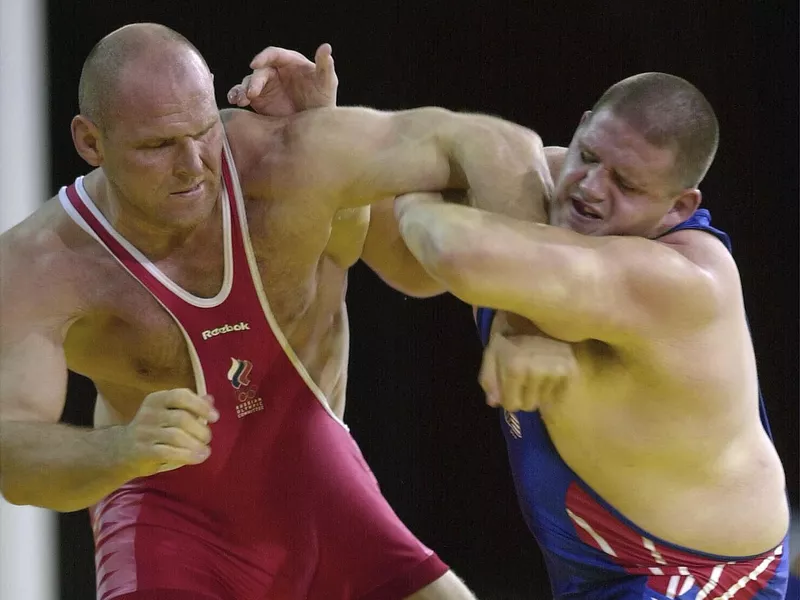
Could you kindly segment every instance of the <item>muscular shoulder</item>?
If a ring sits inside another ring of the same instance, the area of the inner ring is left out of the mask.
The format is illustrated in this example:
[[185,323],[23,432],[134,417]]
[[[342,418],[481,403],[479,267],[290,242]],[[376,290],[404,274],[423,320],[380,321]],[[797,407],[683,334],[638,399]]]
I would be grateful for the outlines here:
[[[665,249],[652,255],[657,258],[658,270],[648,278],[644,278],[645,283],[658,292],[658,297],[664,301],[666,314],[676,314],[675,307],[680,306],[683,319],[689,322],[710,323],[734,310],[738,311],[742,302],[741,282],[735,261],[722,243],[711,234],[697,230],[684,230],[663,237],[655,243]],[[695,320],[689,317],[694,314]]]
[[65,213],[57,198],[52,198],[39,209],[13,228],[0,235],[0,255],[2,259],[2,276],[0,280],[1,307],[5,327],[11,319],[18,323],[28,320],[44,323],[64,324],[76,315],[80,296],[79,291],[87,283],[81,279],[85,263],[99,247],[95,241],[75,224]]
[[685,259],[707,273],[722,284],[739,286],[740,284],[737,266],[732,256],[725,246],[713,235],[705,231],[688,229],[672,233],[661,238],[659,242],[678,253]]

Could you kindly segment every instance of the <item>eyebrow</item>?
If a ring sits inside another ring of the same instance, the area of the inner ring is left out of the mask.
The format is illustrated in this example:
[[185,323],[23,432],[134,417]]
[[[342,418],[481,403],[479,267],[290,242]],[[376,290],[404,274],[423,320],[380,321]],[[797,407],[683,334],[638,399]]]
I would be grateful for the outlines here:
[[[145,144],[150,144],[150,143],[166,141],[175,139],[179,136],[155,136],[142,139],[140,143]],[[204,134],[211,130],[215,126],[220,119],[216,117],[207,124],[198,132],[191,135],[190,137],[196,137]]]

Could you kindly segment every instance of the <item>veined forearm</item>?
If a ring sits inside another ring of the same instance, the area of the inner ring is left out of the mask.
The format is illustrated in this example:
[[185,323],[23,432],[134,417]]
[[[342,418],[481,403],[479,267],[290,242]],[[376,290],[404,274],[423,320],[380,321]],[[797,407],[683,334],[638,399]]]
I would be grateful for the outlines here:
[[430,275],[451,290],[454,285],[452,264],[454,260],[459,260],[467,250],[458,240],[471,225],[471,219],[477,212],[464,207],[445,204],[439,194],[409,194],[397,199],[396,211],[400,233],[409,251]]
[[471,305],[490,307],[518,314],[530,320],[550,336],[569,341],[583,339],[581,326],[586,318],[594,318],[597,307],[608,303],[607,293],[602,292],[604,277],[594,249],[609,240],[579,235],[567,230],[522,222],[470,208],[444,204],[433,195],[412,194],[398,199],[397,211],[400,230],[408,248],[432,276],[446,286],[449,292]]
[[39,506],[62,512],[74,511],[90,506],[132,478],[130,468],[120,463],[117,448],[117,442],[121,427],[94,429],[78,428],[63,424],[12,422],[0,422],[0,489],[6,500],[14,504]]

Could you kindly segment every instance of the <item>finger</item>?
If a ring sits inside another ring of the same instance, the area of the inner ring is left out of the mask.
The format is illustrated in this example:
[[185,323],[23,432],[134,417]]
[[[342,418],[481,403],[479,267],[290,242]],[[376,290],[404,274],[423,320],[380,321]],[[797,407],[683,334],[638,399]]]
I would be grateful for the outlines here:
[[180,427],[165,427],[155,432],[153,445],[163,445],[175,448],[182,448],[198,454],[203,454],[209,451],[209,446],[203,443]]
[[182,409],[187,411],[197,418],[204,419],[211,422],[216,422],[219,418],[219,413],[215,408],[207,395],[200,396],[187,389],[177,389],[168,394],[164,402],[165,407],[171,409]]
[[171,470],[187,464],[198,464],[204,462],[210,455],[210,448],[207,447],[203,450],[195,451],[185,448],[172,446],[167,444],[155,444],[153,447],[154,458],[163,465],[158,471]]
[[300,53],[292,50],[288,50],[283,48],[270,46],[258,53],[251,61],[249,65],[251,69],[259,69],[267,67],[274,67],[278,68],[287,66],[292,64],[299,65],[306,64],[313,67],[313,63]]
[[232,87],[228,94],[228,101],[233,104],[243,107],[249,105],[249,100],[247,97],[246,91],[250,80],[250,74],[244,78],[242,83]]
[[205,445],[210,443],[212,436],[211,430],[203,419],[198,419],[187,411],[180,409],[173,409],[168,411],[162,427],[167,428],[178,428],[184,431],[193,437],[201,443]]
[[517,370],[509,367],[507,364],[501,364],[498,369],[499,400],[503,407],[510,412],[515,412],[524,409],[525,403],[524,395],[526,391],[527,378]]
[[494,407],[499,406],[499,389],[497,377],[497,372],[496,355],[490,343],[490,345],[484,353],[478,379],[480,385],[486,395],[488,405]]
[[273,68],[261,68],[254,71],[251,75],[247,86],[246,87],[246,95],[251,100],[258,97],[262,92],[267,82],[275,71]]
[[333,86],[335,74],[334,63],[332,55],[332,49],[330,44],[324,43],[317,50],[315,54],[315,60],[317,80],[321,87],[327,88]]

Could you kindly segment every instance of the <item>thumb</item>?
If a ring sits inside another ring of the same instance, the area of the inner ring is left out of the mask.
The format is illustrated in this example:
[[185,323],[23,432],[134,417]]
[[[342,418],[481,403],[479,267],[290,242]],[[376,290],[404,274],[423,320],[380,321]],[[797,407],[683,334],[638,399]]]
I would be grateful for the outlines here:
[[496,407],[500,405],[500,400],[499,395],[500,389],[498,380],[497,355],[491,342],[484,354],[478,380],[486,395],[488,406]]

